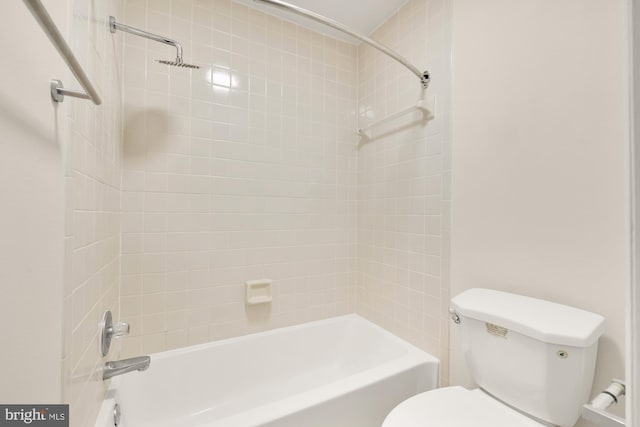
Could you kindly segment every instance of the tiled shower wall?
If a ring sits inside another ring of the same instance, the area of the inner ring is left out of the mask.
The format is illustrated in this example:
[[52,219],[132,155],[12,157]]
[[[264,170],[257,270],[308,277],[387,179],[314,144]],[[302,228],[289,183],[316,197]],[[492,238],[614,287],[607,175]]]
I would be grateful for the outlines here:
[[[122,100],[121,69],[121,43],[110,34],[107,23],[109,15],[119,16],[123,10],[122,0],[99,1],[73,0],[72,4],[69,40],[74,51],[101,95],[103,102],[99,107],[86,100],[66,97],[63,103],[56,106],[59,114],[65,176],[65,253],[63,319],[63,401],[71,404],[71,426],[92,426],[104,395],[104,384],[100,375],[100,367],[106,360],[99,353],[98,324],[104,311],[110,309],[118,317],[119,285],[120,185],[122,147],[121,126]],[[68,88],[77,85],[71,73],[61,78]],[[108,356],[117,358],[117,345]]]
[[[124,154],[123,159],[121,317],[131,323],[132,333],[123,343],[126,355],[139,355],[355,311],[356,231],[356,47],[227,0],[185,1],[129,0],[125,16],[126,23],[175,38],[184,45],[186,62],[198,63],[200,70],[171,68],[154,61],[175,57],[174,49],[119,32],[124,39]],[[244,281],[265,278],[274,280],[274,299],[271,305],[249,307],[244,304]]]
[[433,79],[427,91],[423,91],[417,77],[398,63],[365,44],[358,48],[359,84],[359,124],[361,128],[376,120],[416,104],[419,99],[425,98],[424,105],[433,111],[433,116],[415,112],[369,131],[369,138],[361,140],[358,156],[358,259],[357,312],[441,359],[441,377],[445,384],[448,377],[448,335],[446,322],[449,296],[448,265],[449,261],[450,139],[449,131],[450,109],[450,2],[446,0],[410,0],[373,34],[372,38],[388,45],[422,70],[429,70]]

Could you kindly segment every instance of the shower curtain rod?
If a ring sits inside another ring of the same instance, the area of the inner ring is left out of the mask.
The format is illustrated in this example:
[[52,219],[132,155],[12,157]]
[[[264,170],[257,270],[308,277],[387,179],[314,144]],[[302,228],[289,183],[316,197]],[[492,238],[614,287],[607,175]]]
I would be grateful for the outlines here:
[[336,21],[319,14],[285,2],[280,0],[253,0],[256,2],[260,2],[284,9],[294,13],[308,18],[326,25],[349,35],[371,46],[387,55],[402,64],[419,78],[423,88],[427,88],[430,80],[430,75],[428,71],[421,72],[417,67],[412,64],[406,59],[391,49],[386,46],[356,32],[352,29]]

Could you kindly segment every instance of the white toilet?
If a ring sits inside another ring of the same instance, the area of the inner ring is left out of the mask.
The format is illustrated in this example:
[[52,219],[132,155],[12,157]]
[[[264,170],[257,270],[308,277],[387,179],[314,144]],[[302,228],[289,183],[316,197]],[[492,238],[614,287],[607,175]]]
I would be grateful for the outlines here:
[[507,427],[573,426],[580,416],[582,405],[587,402],[591,390],[597,354],[597,343],[604,329],[604,318],[594,313],[542,300],[486,289],[469,289],[451,300],[451,316],[459,326],[465,360],[473,380],[479,385],[478,389],[469,390],[458,386],[437,389],[416,395],[404,401],[391,411],[383,423],[383,427]]

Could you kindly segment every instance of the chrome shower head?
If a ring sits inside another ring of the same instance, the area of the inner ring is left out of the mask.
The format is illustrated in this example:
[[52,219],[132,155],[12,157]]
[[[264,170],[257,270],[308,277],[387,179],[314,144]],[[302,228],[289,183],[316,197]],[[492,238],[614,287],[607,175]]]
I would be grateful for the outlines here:
[[181,61],[176,60],[172,61],[168,60],[155,60],[158,62],[162,64],[179,67],[194,69],[199,69],[200,67],[196,65],[188,64]]
[[146,38],[158,42],[176,47],[176,61],[162,60],[158,60],[158,62],[163,64],[180,67],[194,69],[200,68],[199,66],[183,63],[183,50],[181,45],[176,41],[169,38],[132,27],[119,23],[116,21],[115,17],[110,16],[109,21],[111,33],[114,33],[118,30],[124,31],[134,35]]

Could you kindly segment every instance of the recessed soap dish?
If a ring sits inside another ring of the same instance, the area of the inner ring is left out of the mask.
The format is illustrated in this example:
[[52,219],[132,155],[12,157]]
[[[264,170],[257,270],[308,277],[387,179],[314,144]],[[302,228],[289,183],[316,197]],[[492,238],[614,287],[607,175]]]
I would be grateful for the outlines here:
[[262,279],[258,280],[246,281],[246,305],[252,305],[268,303],[272,302],[272,279]]

